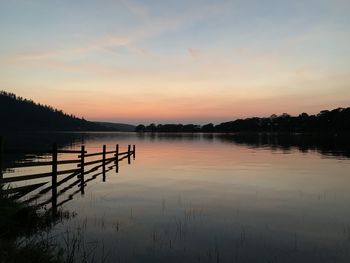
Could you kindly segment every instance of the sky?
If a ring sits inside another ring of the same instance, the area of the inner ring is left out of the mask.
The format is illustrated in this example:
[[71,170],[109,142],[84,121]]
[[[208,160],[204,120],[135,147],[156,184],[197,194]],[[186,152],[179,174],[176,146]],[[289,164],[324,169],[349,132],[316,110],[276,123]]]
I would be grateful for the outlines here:
[[5,90],[41,103],[51,105],[64,111],[86,119],[130,123],[217,123],[245,117],[287,113],[294,115],[304,112],[313,114],[325,109],[350,106],[350,0],[185,0],[174,1],[162,0],[73,0],[0,0],[0,90]]

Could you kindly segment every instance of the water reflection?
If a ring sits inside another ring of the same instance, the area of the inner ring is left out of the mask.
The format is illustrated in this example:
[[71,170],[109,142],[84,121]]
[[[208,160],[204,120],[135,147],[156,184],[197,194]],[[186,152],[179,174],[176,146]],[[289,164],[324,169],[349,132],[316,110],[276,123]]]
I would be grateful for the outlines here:
[[[348,141],[338,136],[272,135],[176,134],[148,134],[90,133],[81,135],[87,149],[95,149],[106,143],[109,148],[118,143],[123,145],[137,144],[139,156],[130,169],[123,169],[123,173],[116,175],[114,169],[106,171],[107,182],[103,183],[103,178],[89,181],[84,195],[76,194],[74,201],[62,204],[65,210],[76,211],[76,216],[51,230],[53,235],[78,228],[84,231],[86,239],[103,245],[104,249],[96,252],[96,259],[108,254],[106,262],[350,262],[350,194],[348,187],[350,180],[348,173],[350,166]],[[71,148],[79,148],[82,140],[78,140]]]
[[[13,151],[26,153],[26,158],[28,158],[30,153],[34,155],[50,148],[53,142],[57,142],[61,148],[73,148],[78,145],[84,144],[86,141],[90,142],[105,140],[131,141],[172,142],[192,142],[196,141],[217,142],[239,144],[243,144],[252,147],[269,147],[272,149],[281,149],[286,150],[297,149],[302,152],[306,152],[310,150],[317,151],[322,154],[327,155],[350,157],[350,137],[346,134],[269,134],[247,133],[239,134],[183,133],[126,133],[104,132],[76,132],[72,133],[68,132],[33,132],[29,133],[19,132],[2,134],[5,141],[5,149],[10,152]],[[23,156],[17,156],[18,159],[23,158]]]
[[350,158],[350,137],[344,134],[340,135],[320,134],[296,134],[292,135],[288,134],[233,134],[231,135],[219,135],[218,137],[224,142],[228,142],[238,144],[243,144],[252,147],[260,148],[261,147],[268,147],[271,149],[279,149],[287,151],[294,149],[297,149],[302,152],[312,151],[316,151],[324,155]]
[[[102,151],[94,152],[93,153],[85,151],[85,146],[81,145],[81,150],[76,150],[58,149],[56,142],[51,149],[36,151],[37,148],[29,148],[22,150],[25,152],[31,152],[31,158],[25,158],[26,154],[21,153],[20,150],[10,149],[1,154],[2,159],[5,155],[9,160],[14,160],[12,168],[4,168],[5,178],[1,172],[0,184],[1,195],[5,196],[8,200],[28,204],[34,209],[39,209],[43,208],[48,209],[47,205],[51,204],[50,210],[56,214],[59,207],[71,200],[77,193],[85,194],[85,187],[92,181],[101,176],[102,182],[106,182],[106,177],[107,173],[114,169],[117,174],[119,171],[119,165],[125,158],[130,166],[132,157],[135,161],[135,144],[132,149],[130,144],[126,152],[119,152],[119,145],[117,144],[114,150],[107,151],[106,145],[102,145]],[[58,203],[58,198],[74,188],[78,188],[70,193],[66,199]],[[20,170],[30,170],[31,174],[21,174]],[[65,158],[58,158],[64,154],[70,154]],[[13,176],[8,176],[10,172],[16,174]],[[46,161],[42,161],[44,153]],[[70,169],[64,169],[68,164]],[[73,155],[79,154],[78,159]],[[45,201],[38,201],[44,197]],[[44,173],[42,169],[49,170]],[[20,156],[19,160],[15,158]],[[36,202],[35,206],[32,202]]]

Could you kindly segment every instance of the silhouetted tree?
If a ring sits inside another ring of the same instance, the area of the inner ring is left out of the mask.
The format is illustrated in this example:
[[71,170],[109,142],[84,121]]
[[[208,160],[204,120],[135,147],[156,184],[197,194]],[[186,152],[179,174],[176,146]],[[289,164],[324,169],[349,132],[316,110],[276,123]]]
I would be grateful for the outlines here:
[[135,129],[136,132],[145,132],[146,130],[146,129],[145,125],[138,125]]
[[201,131],[204,132],[213,132],[215,131],[213,123],[209,123],[209,124],[204,125],[201,127]]

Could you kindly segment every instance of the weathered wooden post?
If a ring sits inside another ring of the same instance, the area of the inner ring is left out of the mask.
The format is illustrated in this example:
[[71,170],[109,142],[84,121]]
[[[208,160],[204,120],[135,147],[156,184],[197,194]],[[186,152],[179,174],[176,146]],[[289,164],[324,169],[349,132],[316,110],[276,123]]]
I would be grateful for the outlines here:
[[116,150],[115,157],[116,157],[115,161],[116,169],[116,173],[120,172],[119,171],[119,146],[120,145],[116,144]]
[[106,145],[103,145],[102,160],[103,177],[103,182],[107,181],[106,180]]
[[52,210],[55,215],[57,208],[57,164],[58,158],[57,143],[54,143],[52,147]]
[[128,164],[132,163],[131,162],[131,157],[130,159],[131,155],[131,145],[128,145]]
[[133,157],[134,161],[136,157],[135,148],[136,148],[134,144],[133,147]]
[[81,146],[80,161],[80,177],[81,191],[82,196],[84,193],[84,171],[85,155],[85,146],[83,145]]
[[[4,141],[2,136],[0,136],[0,180],[3,179],[3,174],[2,170],[3,170],[4,151]],[[1,186],[1,181],[0,184]]]

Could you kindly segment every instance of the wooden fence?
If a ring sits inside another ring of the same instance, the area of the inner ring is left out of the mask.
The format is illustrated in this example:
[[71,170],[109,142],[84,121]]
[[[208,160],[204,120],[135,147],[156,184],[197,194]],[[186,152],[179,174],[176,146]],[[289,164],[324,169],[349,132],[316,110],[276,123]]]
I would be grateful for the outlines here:
[[[51,181],[50,186],[42,190],[36,195],[29,198],[26,202],[31,202],[51,190],[52,194],[51,199],[39,205],[44,205],[51,203],[55,210],[59,204],[57,204],[57,197],[61,195],[73,186],[78,185],[80,189],[74,193],[80,192],[84,195],[84,188],[87,183],[101,174],[104,182],[106,179],[106,172],[114,168],[117,174],[119,171],[119,162],[127,159],[129,165],[131,162],[131,157],[135,158],[136,154],[135,149],[135,145],[128,145],[128,150],[123,152],[119,150],[119,145],[117,144],[114,150],[108,151],[106,145],[103,145],[101,152],[87,153],[84,145],[78,150],[59,150],[56,143],[54,143],[51,150],[40,153],[50,154],[50,161],[25,162],[17,163],[7,168],[18,168],[37,167],[44,166],[49,167],[49,172],[25,175],[9,176],[4,176],[2,164],[4,159],[3,144],[0,136],[0,186],[2,186],[2,193],[14,199],[18,199],[42,187]],[[12,183],[42,179],[44,182],[46,177],[46,182],[32,183],[28,185],[16,187],[3,187],[7,184],[12,184]],[[77,158],[70,160],[59,160],[59,156],[64,154],[78,154]],[[74,182],[58,192],[58,187],[75,178],[77,179]],[[77,166],[72,169],[58,169],[62,165],[68,165],[71,164]],[[87,180],[85,176],[97,171],[102,168],[102,172],[97,173]],[[99,158],[91,160],[91,157],[97,157]]]

